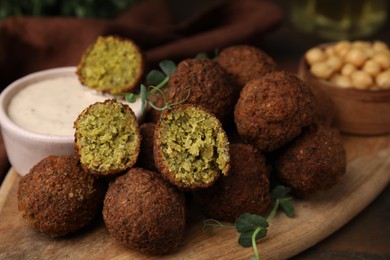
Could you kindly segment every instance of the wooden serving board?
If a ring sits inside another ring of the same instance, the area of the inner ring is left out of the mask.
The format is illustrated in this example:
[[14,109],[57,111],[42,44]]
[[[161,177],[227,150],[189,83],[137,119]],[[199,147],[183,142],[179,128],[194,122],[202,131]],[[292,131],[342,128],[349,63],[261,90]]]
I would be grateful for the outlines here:
[[[188,223],[184,238],[179,248],[171,254],[165,256],[155,257],[146,256],[124,247],[112,240],[104,225],[101,216],[93,224],[78,233],[62,238],[52,239],[28,227],[18,212],[16,194],[20,176],[11,168],[0,190],[0,259],[172,259],[249,259],[253,254],[252,248],[242,248],[237,243],[238,233],[233,229],[223,229],[215,228],[204,230],[201,220],[203,216],[195,209],[190,209]],[[318,195],[309,200],[295,200],[296,217],[290,218],[280,213],[272,220],[267,237],[258,242],[258,246],[261,259],[284,259],[297,254],[317,243],[345,224],[369,204],[388,184],[390,180],[390,135],[378,137],[361,137],[343,136],[344,143],[347,151],[347,173],[337,185],[327,192]]]

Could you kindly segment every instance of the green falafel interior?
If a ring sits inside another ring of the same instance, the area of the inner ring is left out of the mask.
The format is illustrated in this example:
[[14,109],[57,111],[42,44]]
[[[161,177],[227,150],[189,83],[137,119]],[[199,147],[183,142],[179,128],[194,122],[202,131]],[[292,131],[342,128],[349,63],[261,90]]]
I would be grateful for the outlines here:
[[110,36],[104,37],[100,36],[94,44],[89,47],[83,55],[77,69],[77,74],[82,84],[102,92],[109,93],[113,95],[122,93],[126,91],[130,91],[136,87],[137,87],[143,73],[143,64],[144,66],[143,56],[139,48],[135,43],[128,39],[124,39],[117,37]]
[[102,103],[98,102],[90,106],[81,113],[75,123],[75,146],[80,158],[81,163],[88,170],[99,174],[110,175],[126,169],[134,164],[137,159],[139,151],[141,138],[139,132],[137,119],[130,107],[114,100],[108,100]]
[[162,158],[163,163],[170,173],[179,187],[189,188],[210,186],[221,174],[226,175],[228,174],[230,167],[229,143],[226,134],[222,128],[221,124],[215,116],[197,107],[184,105],[165,114],[160,123],[160,147],[162,154]]

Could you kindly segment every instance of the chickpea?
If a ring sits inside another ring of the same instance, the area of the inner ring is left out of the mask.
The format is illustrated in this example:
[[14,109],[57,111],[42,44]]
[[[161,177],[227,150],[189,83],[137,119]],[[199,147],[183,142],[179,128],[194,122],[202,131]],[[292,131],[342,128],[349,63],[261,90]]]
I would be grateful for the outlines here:
[[379,88],[384,89],[390,89],[390,70],[387,70],[377,75],[376,80],[376,84],[377,84]]
[[351,78],[352,84],[353,86],[359,89],[366,89],[373,85],[373,79],[371,76],[371,75],[364,71],[355,71],[351,74]]
[[338,86],[345,88],[350,88],[352,86],[350,78],[347,76],[339,74],[336,74],[332,76],[330,81],[332,82]]
[[375,60],[371,59],[366,61],[363,67],[363,71],[367,72],[368,73],[373,76],[374,76],[378,75],[381,71],[381,67]]
[[330,67],[327,63],[323,62],[319,62],[312,65],[310,69],[311,73],[315,76],[322,79],[328,79],[333,72],[334,72],[334,69]]
[[367,41],[355,41],[352,43],[352,47],[355,48],[355,47],[357,48],[366,49],[371,48],[371,43]]
[[351,48],[347,53],[345,57],[345,61],[350,63],[356,66],[357,67],[359,67],[363,65],[367,58],[367,56],[365,52],[362,49],[358,48]]
[[389,55],[385,52],[379,52],[374,55],[372,59],[376,61],[381,67],[381,68],[385,70],[389,68],[390,68],[390,55]]
[[310,71],[315,77],[329,81],[343,88],[369,89],[371,90],[390,89],[390,49],[388,45],[381,41],[370,42],[368,41],[340,41],[332,45],[328,45],[324,48],[315,47],[309,50],[305,56],[306,60],[310,66]]
[[341,41],[337,43],[336,43],[334,47],[335,52],[339,55],[340,58],[344,57],[351,47],[351,43],[348,41]]
[[371,58],[375,55],[375,51],[371,48],[366,48],[368,49],[363,49],[363,50],[365,53],[367,57],[367,58]]
[[375,51],[384,51],[388,50],[388,48],[387,44],[381,41],[375,41],[372,45],[372,49]]
[[325,59],[325,55],[323,51],[319,48],[313,48],[308,51],[307,52],[305,56],[306,59],[309,64],[312,65],[315,63],[323,61]]
[[332,68],[333,68],[334,71],[339,71],[341,68],[343,64],[342,59],[337,56],[333,55],[329,57],[326,61],[327,64]]
[[330,57],[336,55],[334,48],[335,47],[329,46],[327,46],[324,50],[325,53],[327,57]]
[[351,75],[351,73],[357,70],[355,66],[354,65],[350,63],[347,63],[343,65],[341,69],[341,74],[347,76]]

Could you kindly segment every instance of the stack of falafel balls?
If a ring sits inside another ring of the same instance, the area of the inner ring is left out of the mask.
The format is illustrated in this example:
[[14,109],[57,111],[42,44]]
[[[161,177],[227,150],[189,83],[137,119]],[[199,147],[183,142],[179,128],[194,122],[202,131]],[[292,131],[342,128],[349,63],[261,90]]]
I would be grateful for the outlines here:
[[170,253],[179,247],[185,230],[186,212],[189,203],[197,205],[207,218],[233,222],[243,213],[265,214],[271,205],[270,192],[272,175],[285,185],[289,186],[297,197],[305,199],[334,186],[346,171],[346,155],[340,136],[336,130],[330,127],[331,119],[322,113],[310,88],[295,75],[279,70],[272,58],[258,48],[246,44],[223,48],[217,59],[201,58],[191,58],[181,61],[164,91],[166,97],[155,100],[156,105],[164,101],[182,103],[161,112],[149,109],[141,126],[130,107],[114,100],[93,104],[81,113],[75,123],[76,156],[51,156],[41,161],[21,180],[18,192],[19,210],[32,226],[49,236],[62,236],[88,225],[96,215],[102,212],[105,225],[113,238],[128,247],[147,254],[156,255]]

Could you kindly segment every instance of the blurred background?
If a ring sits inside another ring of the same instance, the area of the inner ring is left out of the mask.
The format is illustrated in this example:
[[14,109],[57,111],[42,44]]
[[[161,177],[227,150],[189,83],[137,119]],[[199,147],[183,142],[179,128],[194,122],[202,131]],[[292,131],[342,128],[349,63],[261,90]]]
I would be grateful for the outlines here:
[[[380,30],[387,20],[389,5],[388,0],[293,0],[289,1],[275,0],[269,0],[283,7],[290,23],[297,29],[303,32],[316,35],[321,38],[333,40],[348,39],[354,39],[368,37]],[[0,0],[0,20],[10,16],[66,16],[88,18],[99,18],[110,19],[115,17],[138,2],[149,0],[33,0]],[[198,10],[218,0],[193,0],[189,1],[171,0],[167,0],[177,21],[182,21],[189,17]]]
[[0,0],[0,19],[2,19],[11,16],[64,16],[98,18],[113,18],[123,10],[135,4],[136,2],[142,0]]

